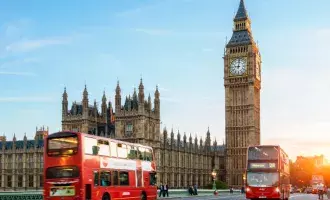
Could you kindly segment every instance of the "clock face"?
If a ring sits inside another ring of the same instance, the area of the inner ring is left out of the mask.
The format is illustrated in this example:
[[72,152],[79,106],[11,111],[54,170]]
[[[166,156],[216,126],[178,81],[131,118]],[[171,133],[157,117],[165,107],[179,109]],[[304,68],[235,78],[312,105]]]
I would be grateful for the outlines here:
[[242,58],[238,58],[234,59],[231,63],[230,68],[230,73],[233,75],[243,75],[246,71],[247,66],[246,63],[246,59]]
[[260,63],[257,63],[256,68],[256,77],[259,81],[260,79]]

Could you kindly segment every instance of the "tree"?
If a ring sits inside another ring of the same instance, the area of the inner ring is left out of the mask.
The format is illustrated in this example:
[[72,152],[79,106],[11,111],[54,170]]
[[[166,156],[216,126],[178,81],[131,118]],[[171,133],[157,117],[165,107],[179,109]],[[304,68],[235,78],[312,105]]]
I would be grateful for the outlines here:
[[[228,185],[226,183],[219,180],[217,180],[215,181],[216,185],[216,188],[219,189],[228,189]],[[207,189],[212,189],[213,185],[213,182],[207,185]]]

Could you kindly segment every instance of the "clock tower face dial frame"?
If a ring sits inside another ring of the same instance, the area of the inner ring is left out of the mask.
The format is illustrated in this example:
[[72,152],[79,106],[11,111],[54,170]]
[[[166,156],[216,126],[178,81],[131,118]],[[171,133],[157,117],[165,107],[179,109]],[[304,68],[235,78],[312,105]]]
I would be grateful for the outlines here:
[[233,59],[230,64],[230,74],[233,76],[240,76],[244,75],[247,71],[247,59],[244,57],[240,57]]

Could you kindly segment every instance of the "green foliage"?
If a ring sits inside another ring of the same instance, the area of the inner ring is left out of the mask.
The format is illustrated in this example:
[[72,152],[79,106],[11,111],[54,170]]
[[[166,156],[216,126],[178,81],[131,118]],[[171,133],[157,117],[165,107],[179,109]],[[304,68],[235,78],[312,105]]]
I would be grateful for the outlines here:
[[[228,187],[226,183],[219,180],[214,181],[216,182],[216,188],[219,189],[228,189]],[[213,182],[207,185],[207,189],[212,189],[213,185]]]

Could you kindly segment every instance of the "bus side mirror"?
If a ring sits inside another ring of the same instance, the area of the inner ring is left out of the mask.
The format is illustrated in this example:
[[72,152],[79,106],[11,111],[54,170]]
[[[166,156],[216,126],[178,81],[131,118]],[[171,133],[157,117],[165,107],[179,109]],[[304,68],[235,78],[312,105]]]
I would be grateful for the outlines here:
[[93,155],[98,155],[98,154],[100,147],[98,146],[92,146]]

